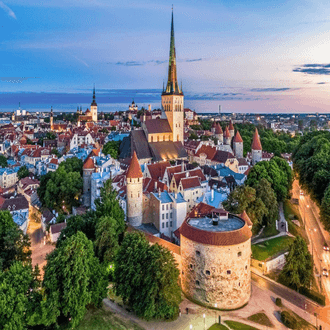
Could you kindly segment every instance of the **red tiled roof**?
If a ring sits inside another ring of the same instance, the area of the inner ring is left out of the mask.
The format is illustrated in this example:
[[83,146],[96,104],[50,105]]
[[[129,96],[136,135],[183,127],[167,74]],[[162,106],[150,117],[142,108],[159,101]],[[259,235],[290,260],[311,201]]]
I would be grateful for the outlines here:
[[260,140],[260,139],[257,128],[256,127],[255,132],[253,138],[253,140],[251,148],[253,150],[262,150],[262,146]]
[[240,131],[237,131],[233,141],[235,143],[243,143],[243,140],[239,132]]
[[88,157],[83,166],[83,169],[93,169],[95,168],[94,161],[93,162],[92,158]]
[[65,227],[66,229],[67,224],[64,222],[62,223],[58,223],[50,226],[50,232],[53,234],[60,233]]
[[142,178],[143,176],[139,162],[135,151],[134,151],[129,167],[127,173],[127,178]]
[[192,177],[198,176],[199,177],[201,181],[205,181],[206,180],[205,175],[204,175],[202,170],[199,168],[194,169],[189,171],[189,176]]
[[196,187],[200,187],[200,181],[198,177],[189,177],[187,178],[182,178],[181,181],[182,186],[184,190]]
[[157,180],[160,178],[162,178],[167,167],[171,167],[171,164],[167,161],[163,162],[161,162],[147,165],[151,178]]
[[229,128],[230,131],[235,129],[234,128],[234,127],[232,122],[230,119]]
[[215,127],[215,134],[223,134],[223,131],[219,123],[217,123]]
[[196,156],[200,157],[201,154],[206,154],[206,158],[209,159],[213,159],[214,155],[215,157],[216,151],[217,151],[215,147],[208,146],[202,145],[202,147],[198,149],[197,153],[196,151]]

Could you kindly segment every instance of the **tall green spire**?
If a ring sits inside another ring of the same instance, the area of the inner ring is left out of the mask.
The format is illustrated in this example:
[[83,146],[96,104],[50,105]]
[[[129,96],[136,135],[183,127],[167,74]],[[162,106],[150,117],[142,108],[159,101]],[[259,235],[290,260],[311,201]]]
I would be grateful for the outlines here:
[[95,98],[95,85],[94,83],[93,92],[93,99],[91,105],[92,106],[97,106],[97,104]]
[[173,6],[172,8],[171,30],[170,51],[169,56],[169,60],[168,79],[165,92],[162,93],[167,94],[182,94],[181,90],[179,88],[178,82],[177,80],[176,63],[175,40],[174,35],[174,25],[173,10]]

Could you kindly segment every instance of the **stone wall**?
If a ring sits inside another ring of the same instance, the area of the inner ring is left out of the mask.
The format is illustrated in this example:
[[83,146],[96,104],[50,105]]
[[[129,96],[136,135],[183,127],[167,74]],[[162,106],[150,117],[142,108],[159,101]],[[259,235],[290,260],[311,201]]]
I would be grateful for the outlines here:
[[142,223],[142,217],[143,209],[142,211],[143,203],[143,198],[142,185],[143,179],[141,178],[128,178],[127,181],[127,219],[130,224],[134,226],[140,226]]
[[191,299],[196,300],[207,306],[214,307],[216,303],[218,309],[235,309],[243,306],[248,302],[251,294],[251,274],[250,270],[251,256],[251,243],[250,239],[243,243],[236,245],[224,246],[206,245],[194,242],[181,235],[181,272],[182,290]]

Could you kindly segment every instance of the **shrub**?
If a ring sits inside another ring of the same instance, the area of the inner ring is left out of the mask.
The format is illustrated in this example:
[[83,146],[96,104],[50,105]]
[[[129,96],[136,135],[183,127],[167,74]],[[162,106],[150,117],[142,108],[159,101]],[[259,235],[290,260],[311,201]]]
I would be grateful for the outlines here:
[[277,297],[275,303],[277,304],[275,305],[281,307],[282,305],[282,303],[281,298]]
[[288,311],[284,311],[282,312],[281,313],[281,319],[284,325],[289,328],[292,329],[298,329],[298,322],[296,318],[289,312]]
[[300,288],[299,293],[300,293],[314,301],[323,306],[325,306],[325,296],[317,292],[310,290],[306,288]]

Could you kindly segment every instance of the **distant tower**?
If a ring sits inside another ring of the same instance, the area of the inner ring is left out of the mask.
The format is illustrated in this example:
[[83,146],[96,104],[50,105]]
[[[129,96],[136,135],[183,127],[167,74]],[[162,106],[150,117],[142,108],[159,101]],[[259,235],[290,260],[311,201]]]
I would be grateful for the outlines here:
[[222,142],[223,144],[223,132],[221,127],[219,123],[217,123],[214,131],[215,136],[221,144]]
[[92,120],[95,122],[97,122],[97,104],[95,98],[95,86],[94,84],[93,93],[93,98],[90,109],[92,116]]
[[232,122],[230,119],[229,127],[229,131],[231,139],[234,137],[235,133],[235,130]]
[[83,205],[87,207],[91,207],[91,177],[92,175],[95,171],[95,165],[93,159],[89,156],[83,165]]
[[173,9],[172,10],[171,32],[170,49],[169,60],[168,79],[166,87],[163,91],[161,98],[162,104],[162,110],[164,111],[167,118],[170,126],[173,133],[173,141],[176,142],[178,141],[183,143],[184,139],[184,96],[182,91],[179,87],[177,79],[176,62],[176,56],[175,47],[174,32]]
[[224,134],[223,132],[223,136],[224,144],[227,145],[231,145],[231,138],[230,133],[227,125]]
[[14,122],[15,120],[15,112],[13,112],[11,116],[11,121]]
[[257,128],[256,127],[255,132],[253,138],[251,149],[252,149],[252,165],[254,165],[258,162],[262,160],[262,146],[260,140],[260,139]]
[[233,150],[236,157],[237,158],[243,158],[243,140],[239,132],[240,131],[237,131],[235,136],[233,140]]
[[142,223],[142,219],[143,193],[142,189],[143,185],[143,176],[139,162],[135,150],[126,175],[127,187],[127,219],[129,223],[133,226],[140,226]]
[[52,131],[54,129],[53,120],[53,109],[51,106],[50,119],[50,127]]

